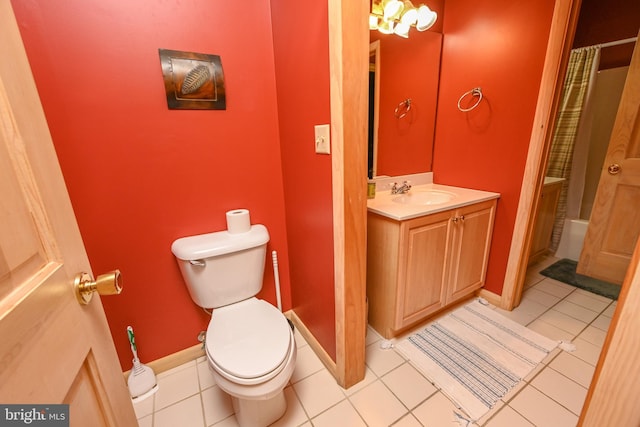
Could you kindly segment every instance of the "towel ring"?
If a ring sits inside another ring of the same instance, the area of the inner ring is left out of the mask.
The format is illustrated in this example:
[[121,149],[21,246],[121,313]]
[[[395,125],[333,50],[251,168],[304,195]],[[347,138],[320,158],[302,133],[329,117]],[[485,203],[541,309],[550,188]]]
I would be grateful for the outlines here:
[[407,98],[407,99],[399,103],[394,112],[395,117],[399,119],[403,118],[407,115],[411,108],[411,102],[412,102],[410,98]]
[[[467,112],[472,110],[476,108],[482,100],[483,96],[481,87],[477,87],[463,94],[458,101],[458,109],[463,112]],[[469,95],[477,97],[476,103],[467,108],[463,108],[461,105],[462,100]]]

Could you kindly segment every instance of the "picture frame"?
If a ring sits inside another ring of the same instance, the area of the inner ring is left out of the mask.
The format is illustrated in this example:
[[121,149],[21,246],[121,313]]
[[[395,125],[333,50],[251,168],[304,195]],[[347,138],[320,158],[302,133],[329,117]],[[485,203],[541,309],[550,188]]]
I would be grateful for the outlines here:
[[223,69],[220,56],[200,53],[179,51],[166,49],[159,49],[159,53],[167,102],[169,109],[191,109],[198,110],[203,109],[226,110],[226,98]]

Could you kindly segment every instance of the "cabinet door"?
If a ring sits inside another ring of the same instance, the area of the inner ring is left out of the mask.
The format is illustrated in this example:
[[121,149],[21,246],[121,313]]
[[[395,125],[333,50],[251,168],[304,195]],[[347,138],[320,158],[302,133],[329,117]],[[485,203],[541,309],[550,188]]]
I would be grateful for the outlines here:
[[406,327],[443,307],[445,298],[446,268],[446,260],[450,251],[451,211],[408,220],[402,224],[400,248],[400,265],[398,281],[398,296],[396,302],[396,329]]
[[449,303],[465,296],[484,285],[495,212],[496,201],[490,201],[464,207],[457,210],[451,220],[453,227],[452,251],[448,291],[446,302]]
[[533,234],[529,258],[529,264],[535,262],[548,251],[555,220],[556,211],[559,199],[562,183],[558,182],[559,183],[549,184],[542,187],[540,203]]

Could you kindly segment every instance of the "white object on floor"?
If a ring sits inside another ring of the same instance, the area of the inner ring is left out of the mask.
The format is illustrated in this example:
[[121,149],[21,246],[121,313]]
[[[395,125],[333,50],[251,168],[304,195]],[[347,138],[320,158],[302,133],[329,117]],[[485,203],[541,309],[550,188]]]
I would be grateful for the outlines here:
[[394,347],[393,341],[391,340],[384,339],[380,341],[379,347],[384,350],[390,349]]
[[137,354],[137,347],[135,342],[135,338],[132,327],[128,325],[127,329],[128,337],[133,356],[133,365],[128,378],[128,387],[133,401],[138,402],[143,400],[154,394],[158,389],[158,387],[155,374],[151,368],[141,363]]

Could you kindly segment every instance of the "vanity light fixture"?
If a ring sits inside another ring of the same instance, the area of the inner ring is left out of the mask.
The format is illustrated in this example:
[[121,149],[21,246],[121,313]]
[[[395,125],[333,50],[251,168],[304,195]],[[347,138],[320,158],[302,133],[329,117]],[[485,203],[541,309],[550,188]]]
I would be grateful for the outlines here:
[[437,19],[437,13],[433,11],[427,6],[422,4],[416,8],[410,0],[398,1],[400,0],[373,0],[372,5],[371,12],[369,16],[369,26],[370,30],[377,30],[385,34],[389,34],[393,33],[404,38],[408,38],[410,28],[413,26],[419,31],[425,31],[433,26]]

